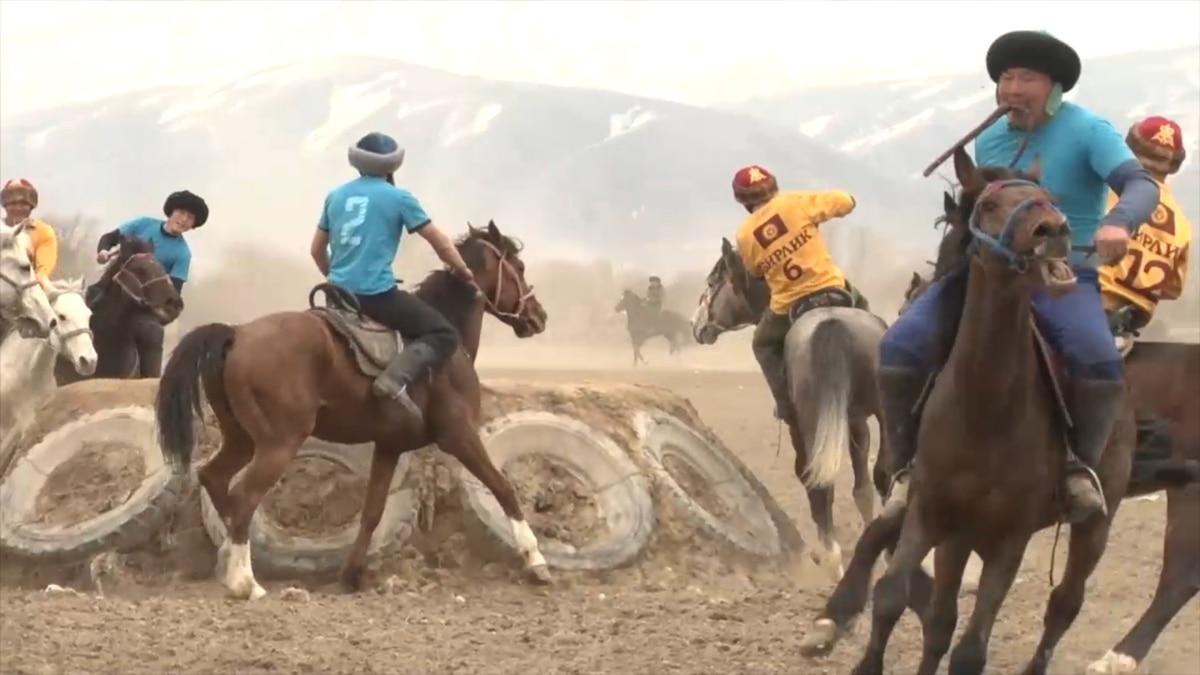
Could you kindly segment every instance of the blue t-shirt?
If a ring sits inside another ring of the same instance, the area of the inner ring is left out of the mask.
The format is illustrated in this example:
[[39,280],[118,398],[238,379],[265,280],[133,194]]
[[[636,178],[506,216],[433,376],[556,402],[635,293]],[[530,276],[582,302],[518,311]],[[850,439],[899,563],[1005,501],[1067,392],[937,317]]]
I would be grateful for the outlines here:
[[163,228],[166,222],[163,218],[141,217],[129,221],[119,226],[118,230],[123,234],[152,242],[154,246],[154,256],[170,277],[186,282],[189,274],[191,258],[190,248],[184,237],[168,234]]
[[[1073,246],[1090,246],[1103,218],[1107,212],[1108,177],[1121,164],[1135,159],[1124,138],[1107,120],[1082,107],[1065,101],[1057,114],[1045,125],[1035,130],[1016,168],[1027,170],[1037,158],[1041,161],[1042,185],[1050,191],[1071,225]],[[1025,131],[1011,127],[1007,119],[1002,118],[987,128],[975,141],[975,161],[980,166],[1009,166],[1023,142]],[[1086,254],[1076,253],[1071,257],[1075,264],[1083,263]]]
[[430,219],[416,198],[407,190],[393,186],[382,178],[362,176],[333,189],[326,198],[317,228],[329,233],[330,264],[328,280],[358,295],[375,295],[396,287],[397,281],[392,268],[399,249],[401,237],[404,232],[414,233],[429,223]]

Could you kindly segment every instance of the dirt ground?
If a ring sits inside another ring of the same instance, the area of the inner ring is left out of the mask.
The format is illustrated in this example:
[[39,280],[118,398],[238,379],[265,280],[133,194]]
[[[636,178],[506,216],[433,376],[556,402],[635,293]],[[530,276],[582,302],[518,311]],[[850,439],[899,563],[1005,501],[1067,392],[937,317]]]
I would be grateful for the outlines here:
[[[268,584],[269,598],[250,604],[226,599],[217,580],[184,581],[168,591],[123,592],[106,597],[5,590],[0,593],[0,671],[7,673],[489,673],[787,673],[847,673],[858,657],[866,634],[862,627],[828,659],[808,661],[799,656],[796,645],[833,583],[825,578],[761,580],[738,575],[630,583],[608,579],[572,579],[547,590],[520,585],[507,578],[465,580],[450,573],[431,583],[411,583],[404,591],[347,596],[317,591],[308,600],[290,601],[279,595],[285,584]],[[661,344],[645,347],[650,366],[629,370],[627,350],[587,350],[588,370],[556,368],[580,360],[580,354],[522,347],[483,354],[482,375],[553,382],[620,381],[662,385],[689,399],[705,420],[762,480],[812,540],[805,495],[791,472],[788,450],[777,456],[779,429],[772,420],[765,386],[752,370],[742,334],[714,348],[691,347],[678,360],[667,357]],[[1090,585],[1088,603],[1054,659],[1054,674],[1079,673],[1117,641],[1147,606],[1157,579],[1166,500],[1127,502],[1119,515],[1108,553]],[[989,673],[1016,672],[1024,665],[1037,642],[1048,586],[1051,534],[1039,536],[993,634]],[[1146,663],[1152,673],[1200,673],[1200,605],[1192,602],[1163,635]],[[919,652],[919,628],[909,615],[893,639],[889,659],[891,673],[913,673]],[[849,553],[861,527],[850,496],[848,467],[839,487],[837,521],[842,547]],[[972,601],[963,599],[960,628]],[[540,368],[514,368],[518,363],[538,363]],[[1059,575],[1066,552],[1059,550]]]

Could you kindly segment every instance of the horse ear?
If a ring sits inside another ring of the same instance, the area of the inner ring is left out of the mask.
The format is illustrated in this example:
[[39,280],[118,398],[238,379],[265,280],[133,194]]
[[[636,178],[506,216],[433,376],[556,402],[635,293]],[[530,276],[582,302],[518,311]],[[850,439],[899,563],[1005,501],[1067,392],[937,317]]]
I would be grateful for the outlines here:
[[722,255],[728,255],[733,253],[733,247],[731,243],[728,239],[723,237],[722,240]]
[[1034,182],[1041,183],[1043,166],[1040,157],[1036,157],[1030,167],[1025,172]]
[[982,175],[978,170],[974,162],[963,147],[958,147],[954,153],[954,165],[957,178],[964,191],[975,191],[980,190],[987,184]]
[[943,191],[943,205],[944,213],[947,217],[957,212],[958,206],[952,195],[949,192]]
[[499,241],[502,236],[501,232],[494,222],[494,220],[489,219],[487,226],[487,230],[490,237],[492,237],[494,241]]
[[914,271],[912,274],[912,278],[910,282],[910,287],[914,287],[918,286],[922,282],[922,278],[918,272]]

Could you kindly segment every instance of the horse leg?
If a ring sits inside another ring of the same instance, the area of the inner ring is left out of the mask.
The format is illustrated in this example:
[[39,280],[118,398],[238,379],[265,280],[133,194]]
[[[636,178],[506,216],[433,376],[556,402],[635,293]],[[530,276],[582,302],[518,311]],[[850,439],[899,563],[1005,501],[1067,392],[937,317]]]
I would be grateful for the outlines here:
[[1109,517],[1101,519],[1094,519],[1081,524],[1071,525],[1067,561],[1062,579],[1051,592],[1045,613],[1043,634],[1033,657],[1023,672],[1027,675],[1044,675],[1047,671],[1049,663],[1059,642],[1073,623],[1082,607],[1086,591],[1086,582],[1098,565],[1106,548],[1112,519],[1117,509],[1111,508]]
[[214,574],[223,577],[227,568],[230,545],[230,519],[233,512],[229,488],[232,478],[253,459],[255,447],[253,440],[239,424],[229,419],[229,413],[223,411],[216,413],[222,435],[222,443],[218,450],[197,472],[198,480],[208,495],[215,511],[226,528],[226,536],[219,549]]
[[1002,541],[983,558],[984,562],[974,610],[966,629],[952,652],[948,675],[979,675],[983,673],[987,658],[987,650],[993,626],[1005,599],[1019,571],[1030,536],[1017,536]]
[[361,513],[359,532],[341,571],[342,586],[353,593],[361,590],[366,556],[373,534],[382,518],[386,505],[390,487],[401,453],[395,449],[401,444],[393,442],[382,443],[377,441],[374,445],[372,460],[363,508]]
[[808,456],[804,435],[796,425],[788,425],[788,431],[795,454],[794,473],[804,486],[810,506],[810,515],[817,529],[821,545],[825,551],[818,557],[814,552],[814,560],[820,566],[829,568],[836,576],[836,580],[840,580],[845,574],[840,547],[836,541],[833,522],[834,486],[830,485],[821,487],[810,487],[804,479],[807,470]]
[[224,581],[228,589],[237,597],[250,600],[256,600],[266,595],[266,591],[260,586],[253,575],[249,537],[249,532],[252,518],[261,501],[283,474],[307,436],[306,432],[288,437],[272,439],[268,442],[258,442],[255,454],[245,475],[231,491],[232,512],[228,528],[229,556]]
[[950,648],[957,622],[958,614],[957,602],[963,573],[971,554],[971,547],[961,538],[951,538],[944,541],[935,551],[935,570],[932,601],[923,618],[923,649],[922,658],[918,671],[919,675],[936,675],[941,661]]
[[869,477],[869,454],[870,432],[866,420],[862,418],[853,418],[850,423],[850,455],[854,479],[853,494],[854,501],[862,519],[864,527],[874,519],[875,502],[874,489]]
[[472,427],[460,424],[445,424],[439,429],[435,441],[441,449],[459,460],[462,465],[492,493],[510,522],[517,547],[534,581],[545,584],[553,583],[536,536],[525,519],[514,489],[505,475],[494,465],[476,430]]
[[921,513],[923,507],[919,495],[915,495],[905,514],[897,547],[884,574],[875,585],[872,597],[872,624],[869,642],[860,661],[853,671],[853,675],[883,675],[884,657],[888,641],[909,602],[910,580],[914,571],[919,570],[920,561],[939,543],[940,535],[929,528],[922,518]]
[[1200,490],[1193,488],[1169,490],[1167,523],[1164,541],[1163,564],[1155,594],[1148,608],[1126,635],[1103,657],[1089,665],[1087,673],[1095,675],[1125,675],[1134,673],[1149,652],[1157,638],[1180,610],[1200,592]]

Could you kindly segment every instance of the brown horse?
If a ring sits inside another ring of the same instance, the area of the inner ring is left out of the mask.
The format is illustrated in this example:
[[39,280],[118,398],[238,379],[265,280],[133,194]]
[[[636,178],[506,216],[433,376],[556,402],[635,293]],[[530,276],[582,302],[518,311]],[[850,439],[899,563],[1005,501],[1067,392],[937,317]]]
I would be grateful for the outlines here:
[[[1194,413],[1200,408],[1200,391],[1194,383],[1200,382],[1200,345],[1138,340],[1125,360],[1125,377],[1138,421],[1138,451],[1135,460],[1135,473],[1144,463],[1136,459],[1157,454],[1149,445],[1167,443],[1173,460],[1200,462],[1200,417]],[[1200,590],[1200,491],[1193,487],[1167,489],[1167,521],[1164,536],[1162,567],[1156,591],[1150,605],[1129,632],[1109,652],[1089,666],[1089,672],[1099,675],[1133,674],[1149,652],[1157,638],[1178,613]],[[960,243],[947,236],[930,281],[915,273],[906,292],[902,312],[933,282],[958,265],[962,258]],[[1140,486],[1141,477],[1133,476],[1129,495],[1149,493],[1155,482]],[[947,217],[953,217],[957,207],[952,197],[946,195]]]
[[[921,494],[908,508],[877,519],[862,533],[846,574],[801,649],[808,654],[827,652],[865,606],[872,566],[881,553],[906,537],[875,593],[875,615],[871,643],[856,673],[881,672],[884,643],[906,604],[924,617],[926,642],[920,672],[933,673],[949,647],[957,616],[956,596],[963,566],[973,548],[986,560],[975,614],[951,660],[950,673],[981,673],[985,659],[987,636],[1033,532],[1060,520],[1055,495],[1063,460],[1062,428],[1045,374],[1036,357],[1026,290],[1020,289],[981,318],[974,307],[999,285],[1015,286],[1022,281],[985,251],[969,256],[971,270],[943,309],[943,360],[950,359],[929,397],[922,416],[915,493]],[[1127,408],[1114,432],[1099,473],[1109,505],[1109,515],[1072,527],[1068,563],[1064,578],[1052,593],[1045,618],[1045,632],[1026,673],[1044,673],[1056,646],[1081,607],[1086,582],[1103,552],[1112,517],[1120,498],[1200,481],[1196,464],[1171,461],[1150,445],[1136,459],[1128,482],[1133,435],[1132,410]],[[959,204],[946,199],[952,230],[941,245],[938,267],[949,272],[968,250],[970,217],[979,207],[981,230],[994,234],[1007,224],[1015,205],[1031,195],[1046,199],[1029,180],[1037,178],[996,167],[976,168],[961,150],[954,159],[964,190]],[[1036,241],[1043,259],[1055,230],[1053,219],[1030,218],[1042,209],[1031,209],[1013,219],[1013,253],[1031,255]],[[1028,375],[1013,378],[1017,366],[1006,365],[1007,383],[995,382],[998,375],[985,368],[971,373],[972,349],[983,345],[988,362],[1005,362],[1024,352]],[[936,587],[916,565],[932,547],[936,546]],[[1006,181],[1024,179],[987,192],[991,205],[979,206],[979,198],[991,181]],[[994,382],[983,402],[969,388],[980,382]],[[1033,274],[1061,261],[1034,259],[1029,268]],[[981,430],[991,437],[981,442],[971,434]],[[1004,321],[988,331],[986,321]],[[1015,413],[1017,422],[999,420]],[[1009,467],[1020,467],[1021,477],[1015,476]],[[963,391],[948,397],[953,386]]]
[[680,314],[671,310],[654,311],[646,305],[645,299],[627,288],[614,308],[614,313],[625,312],[627,329],[633,350],[633,360],[632,364],[635,368],[639,362],[647,363],[640,350],[642,345],[652,337],[661,336],[669,342],[669,355],[679,354],[684,346],[689,329],[688,321]]
[[78,375],[73,363],[60,358],[55,364],[55,379],[59,386],[91,378],[122,379],[132,377],[137,365],[137,354],[134,344],[134,327],[137,320],[156,320],[164,324],[174,321],[184,309],[182,299],[167,273],[154,256],[154,247],[151,241],[120,235],[118,255],[108,264],[99,280],[88,289],[88,302],[93,311],[90,323],[98,359],[94,373],[89,376]]
[[[536,581],[551,581],[536,537],[525,520],[512,485],[492,463],[477,431],[481,420],[480,385],[473,365],[485,310],[512,328],[520,339],[543,332],[547,315],[525,280],[519,245],[491,223],[484,229],[471,228],[456,244],[478,283],[476,288],[443,270],[431,273],[414,293],[442,313],[456,328],[464,343],[448,364],[408,389],[423,414],[423,421],[371,393],[371,378],[396,351],[395,335],[349,311],[325,308],[271,314],[242,325],[207,324],[185,334],[165,368],[155,407],[164,456],[182,471],[190,464],[195,445],[194,416],[201,414],[201,381],[224,438],[218,453],[199,470],[199,479],[229,531],[216,563],[226,586],[237,596],[253,600],[266,594],[253,576],[248,538],[251,519],[260,502],[293,460],[301,444],[311,436],[339,444],[374,442],[374,451],[358,536],[341,571],[342,583],[352,591],[362,587],[366,551],[383,512],[389,488],[400,454],[432,443],[456,458],[493,493],[511,522],[517,545]],[[245,477],[230,490],[231,478],[249,463]],[[339,287],[323,284],[327,297]]]

